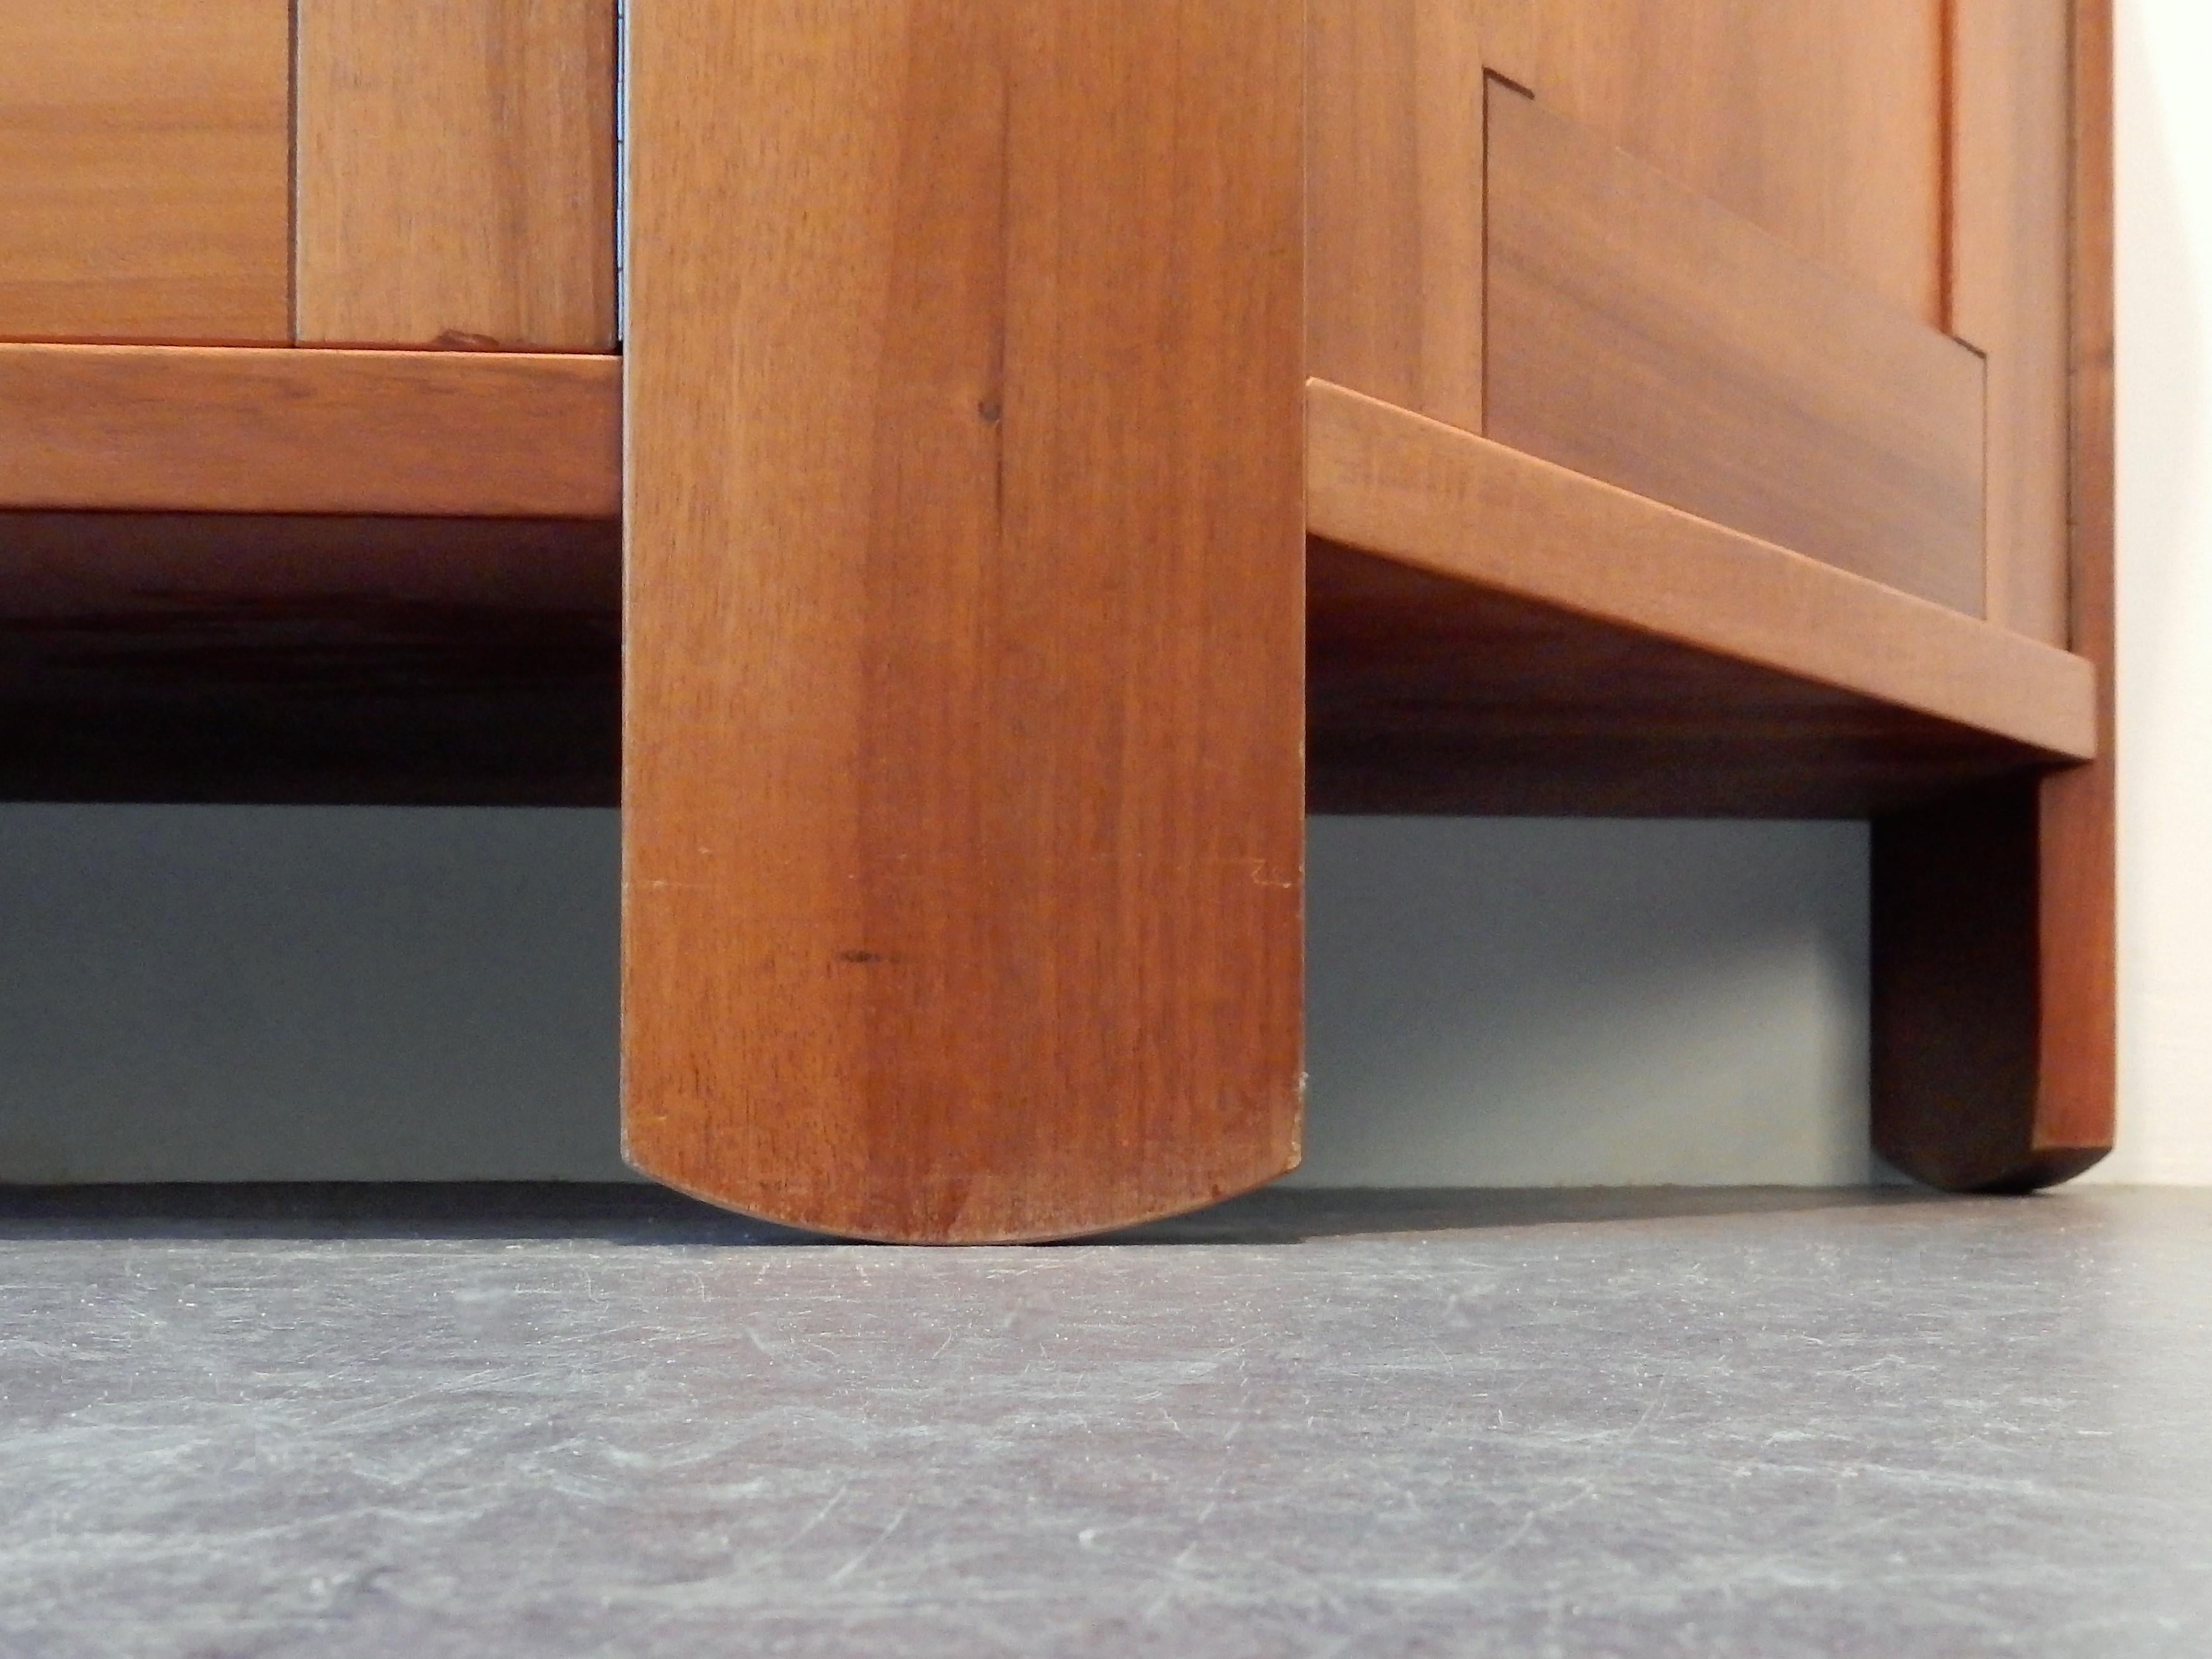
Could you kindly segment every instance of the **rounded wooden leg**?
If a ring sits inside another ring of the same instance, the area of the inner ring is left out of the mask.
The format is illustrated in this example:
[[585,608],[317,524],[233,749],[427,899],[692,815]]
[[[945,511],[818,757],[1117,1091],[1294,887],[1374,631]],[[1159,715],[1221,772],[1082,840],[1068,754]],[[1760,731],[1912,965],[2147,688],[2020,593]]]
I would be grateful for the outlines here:
[[862,7],[687,0],[639,10],[633,21],[625,807],[625,1135],[637,1168],[689,1192],[783,1222],[871,1239],[944,1241],[1062,1237],[1194,1208],[1278,1176],[1297,1162],[1301,1106],[1303,784],[1303,5],[1293,0],[1102,7],[1092,0],[888,0]]
[[2109,1151],[2114,1131],[2114,996],[2110,789],[2102,765],[1994,788],[1876,822],[1874,845],[1874,1143],[1879,1153],[1905,1173],[1940,1188],[1966,1192],[2025,1192],[2071,1179]]

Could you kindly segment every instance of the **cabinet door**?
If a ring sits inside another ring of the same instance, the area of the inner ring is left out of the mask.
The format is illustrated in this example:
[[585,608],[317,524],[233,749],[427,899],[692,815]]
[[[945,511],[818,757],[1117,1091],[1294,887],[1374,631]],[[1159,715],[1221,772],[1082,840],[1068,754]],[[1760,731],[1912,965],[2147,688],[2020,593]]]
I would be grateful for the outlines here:
[[1314,180],[1312,357],[1316,374],[1893,587],[2063,643],[2067,13],[2056,0],[1315,0],[1310,42]]
[[290,6],[281,0],[0,0],[0,339],[282,343],[290,329]]

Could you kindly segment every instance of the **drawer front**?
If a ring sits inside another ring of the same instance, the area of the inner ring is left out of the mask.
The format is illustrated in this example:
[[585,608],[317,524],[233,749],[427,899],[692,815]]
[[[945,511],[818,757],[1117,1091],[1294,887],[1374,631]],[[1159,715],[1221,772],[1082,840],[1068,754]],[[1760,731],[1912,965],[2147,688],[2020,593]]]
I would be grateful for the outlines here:
[[280,343],[290,338],[290,9],[287,0],[5,0],[0,6],[0,174],[7,196],[0,215],[0,339]]
[[616,343],[615,156],[617,46],[615,0],[0,0],[0,340],[490,348],[607,352]]
[[307,344],[606,351],[615,343],[616,19],[614,0],[300,0],[298,317],[301,341]]

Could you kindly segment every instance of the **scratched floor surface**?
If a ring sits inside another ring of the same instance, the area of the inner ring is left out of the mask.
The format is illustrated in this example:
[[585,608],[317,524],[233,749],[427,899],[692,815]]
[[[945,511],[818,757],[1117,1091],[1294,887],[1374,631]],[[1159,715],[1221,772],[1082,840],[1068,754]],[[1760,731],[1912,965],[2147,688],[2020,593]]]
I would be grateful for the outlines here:
[[2180,1655],[2212,1653],[2212,1192],[2081,1192],[2021,1202],[1781,1194],[1272,1196],[1121,1242],[951,1253],[831,1247],[775,1234],[641,1189],[0,1191],[0,1652],[13,1659],[153,1655],[662,1659],[662,1656],[1400,1656]]

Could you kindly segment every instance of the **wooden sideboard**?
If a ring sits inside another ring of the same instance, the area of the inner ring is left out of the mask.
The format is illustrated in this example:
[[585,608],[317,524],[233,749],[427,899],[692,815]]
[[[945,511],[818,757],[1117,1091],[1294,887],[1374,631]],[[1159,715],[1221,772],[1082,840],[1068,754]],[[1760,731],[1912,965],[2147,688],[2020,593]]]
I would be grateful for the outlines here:
[[1323,811],[1858,817],[1874,822],[1875,1142],[1893,1162],[1939,1186],[2021,1191],[2077,1174],[2110,1147],[2114,1101],[2110,0],[634,0],[628,25],[626,318],[617,328],[614,0],[107,0],[93,8],[12,8],[0,95],[0,793],[16,799],[613,803],[625,808],[625,1144],[642,1171],[724,1205],[843,1235],[927,1241],[1067,1236],[1203,1205],[1295,1167],[1302,1119],[1303,821]]

